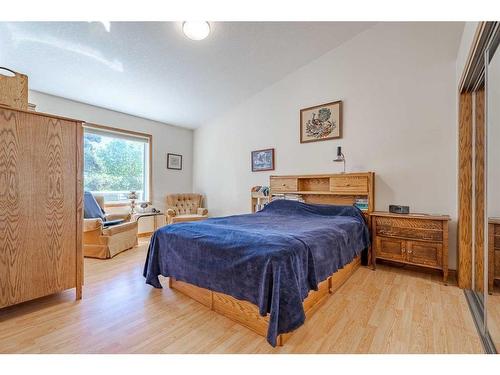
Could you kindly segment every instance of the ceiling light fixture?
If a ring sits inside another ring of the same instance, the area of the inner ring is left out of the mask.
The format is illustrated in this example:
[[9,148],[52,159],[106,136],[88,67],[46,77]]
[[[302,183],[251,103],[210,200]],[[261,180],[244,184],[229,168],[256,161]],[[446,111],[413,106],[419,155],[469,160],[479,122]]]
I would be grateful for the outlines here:
[[107,32],[109,33],[111,30],[111,22],[109,21],[100,21],[104,27]]
[[182,30],[186,37],[193,40],[203,40],[209,35],[210,31],[210,24],[206,21],[185,21],[182,25]]
[[111,22],[109,21],[87,21],[88,23],[92,23],[96,22],[102,24],[102,25],[106,31],[107,32],[109,33],[111,30]]

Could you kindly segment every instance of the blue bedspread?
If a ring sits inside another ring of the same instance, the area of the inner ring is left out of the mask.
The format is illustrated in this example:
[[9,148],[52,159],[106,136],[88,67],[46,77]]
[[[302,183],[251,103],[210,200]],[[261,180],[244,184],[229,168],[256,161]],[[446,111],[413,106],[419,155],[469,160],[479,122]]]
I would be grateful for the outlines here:
[[259,213],[207,219],[206,221],[180,223],[159,228],[152,236],[144,270],[145,281],[154,287],[162,288],[157,276],[174,277],[179,280],[248,301],[258,306],[261,315],[270,314],[270,320],[267,339],[271,345],[276,346],[277,335],[292,331],[304,323],[305,317],[302,302],[311,290],[317,290],[318,284],[336,271],[352,261],[361,251],[369,246],[369,232],[361,212],[353,206],[312,205],[286,200],[277,200],[269,204]]

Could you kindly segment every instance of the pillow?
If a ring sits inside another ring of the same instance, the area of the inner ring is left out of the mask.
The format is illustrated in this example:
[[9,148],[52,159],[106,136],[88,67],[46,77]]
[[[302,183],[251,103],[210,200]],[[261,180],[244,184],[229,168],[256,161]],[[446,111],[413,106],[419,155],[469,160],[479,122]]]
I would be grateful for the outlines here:
[[102,209],[98,204],[94,197],[90,192],[86,191],[84,193],[84,218],[98,218],[102,219],[103,222],[106,221],[105,214],[104,216],[104,211]]

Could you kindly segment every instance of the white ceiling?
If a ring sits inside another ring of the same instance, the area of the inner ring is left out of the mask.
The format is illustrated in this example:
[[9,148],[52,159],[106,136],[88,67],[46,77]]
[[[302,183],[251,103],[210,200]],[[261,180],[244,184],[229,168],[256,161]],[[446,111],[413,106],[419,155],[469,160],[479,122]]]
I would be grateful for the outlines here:
[[207,39],[200,41],[189,40],[181,33],[181,22],[113,22],[109,33],[101,23],[71,22],[24,22],[20,23],[0,23],[0,65],[28,74],[31,89],[130,114],[184,127],[195,128],[306,64],[372,26],[373,22],[217,22],[211,24],[212,32]]

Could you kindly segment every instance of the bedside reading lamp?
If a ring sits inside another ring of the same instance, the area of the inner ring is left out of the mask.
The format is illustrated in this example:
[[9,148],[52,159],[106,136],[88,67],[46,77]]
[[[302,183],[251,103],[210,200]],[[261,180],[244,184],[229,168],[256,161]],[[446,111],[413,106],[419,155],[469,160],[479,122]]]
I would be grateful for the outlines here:
[[332,160],[335,162],[343,162],[343,172],[340,173],[345,173],[345,159],[344,155],[341,150],[341,146],[338,146],[337,149],[337,155],[336,159]]

